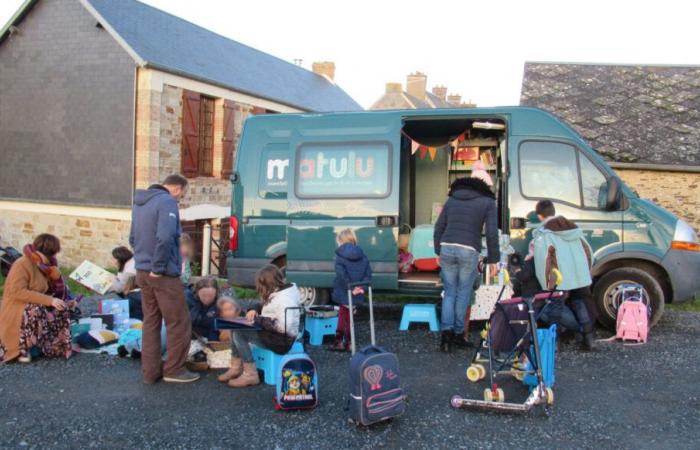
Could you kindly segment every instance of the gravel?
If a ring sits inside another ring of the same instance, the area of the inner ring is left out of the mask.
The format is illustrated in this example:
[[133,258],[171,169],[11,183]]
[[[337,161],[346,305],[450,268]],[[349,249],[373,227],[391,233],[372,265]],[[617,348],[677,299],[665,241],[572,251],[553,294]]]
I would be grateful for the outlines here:
[[[670,311],[652,331],[649,344],[629,347],[618,342],[600,343],[598,353],[580,353],[574,343],[561,345],[557,361],[556,405],[549,419],[539,412],[519,416],[451,409],[448,401],[453,394],[479,399],[486,384],[466,382],[465,373],[471,354],[464,351],[448,354],[436,353],[437,337],[421,327],[399,333],[397,321],[378,321],[378,342],[398,354],[403,386],[410,398],[406,415],[389,422],[362,429],[348,423],[344,408],[348,390],[348,356],[309,346],[320,372],[321,405],[312,411],[276,412],[272,406],[273,387],[264,385],[241,390],[229,389],[216,381],[216,372],[207,373],[199,382],[187,385],[142,385],[139,361],[83,353],[67,361],[39,360],[29,365],[0,366],[0,448],[266,448],[285,449],[318,448],[406,448],[417,449],[456,448],[697,448],[700,431],[700,392],[696,364],[700,356],[700,314]],[[509,379],[502,384],[510,401],[522,401],[527,394],[523,385]],[[360,344],[368,342],[367,322],[359,321]],[[599,330],[601,338],[610,335]]]

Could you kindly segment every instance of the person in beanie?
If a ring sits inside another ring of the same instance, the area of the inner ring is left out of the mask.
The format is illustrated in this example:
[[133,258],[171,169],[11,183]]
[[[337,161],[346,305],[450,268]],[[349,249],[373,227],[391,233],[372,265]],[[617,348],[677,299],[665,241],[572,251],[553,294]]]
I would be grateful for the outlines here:
[[[336,240],[338,246],[335,252],[335,264],[336,274],[332,296],[333,302],[340,305],[335,340],[334,344],[330,349],[334,351],[351,351],[350,325],[350,314],[352,314],[348,305],[348,284],[358,282],[371,283],[372,273],[368,258],[357,244],[357,237],[351,229],[344,229],[337,235]],[[353,305],[364,303],[364,288],[356,287],[352,290],[353,300]]]
[[[576,224],[562,216],[557,216],[553,203],[549,200],[540,200],[536,206],[536,212],[541,222],[540,226],[533,231],[535,269],[539,284],[549,290],[556,288],[568,292],[568,301],[580,325],[571,331],[583,333],[583,350],[594,350],[594,325],[588,305],[592,302],[590,286],[592,282],[591,274],[592,260],[592,251],[581,230]],[[559,306],[546,312],[550,322],[561,324],[561,302],[556,302]],[[560,285],[555,286],[556,275],[552,269],[557,269],[561,272],[563,280]]]
[[490,275],[495,276],[500,255],[496,202],[494,194],[486,183],[480,178],[471,177],[456,179],[450,187],[449,196],[436,222],[433,239],[435,251],[439,258],[444,287],[441,316],[441,351],[451,351],[453,345],[460,347],[472,346],[464,337],[465,318],[478,269],[479,256],[482,248],[482,231],[485,226],[488,251],[487,262],[490,266]]
[[[184,287],[180,278],[182,266],[179,245],[181,229],[178,207],[178,201],[185,195],[188,183],[181,175],[170,175],[160,184],[155,184],[144,190],[140,189],[135,191],[129,242],[134,250],[137,284],[141,287],[143,316],[142,365],[144,383],[153,384],[162,377],[165,382],[184,383],[199,380],[199,375],[185,370],[185,364],[189,350],[192,331],[189,313],[184,294]],[[165,321],[167,348],[167,360],[161,364],[161,324]]]

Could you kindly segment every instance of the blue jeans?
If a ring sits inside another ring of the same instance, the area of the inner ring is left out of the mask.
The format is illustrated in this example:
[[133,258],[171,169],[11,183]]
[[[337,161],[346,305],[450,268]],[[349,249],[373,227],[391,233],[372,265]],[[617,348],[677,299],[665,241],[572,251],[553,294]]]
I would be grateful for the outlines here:
[[587,287],[569,291],[568,305],[564,303],[564,299],[553,300],[549,305],[547,305],[540,316],[541,320],[550,324],[555,323],[562,326],[568,330],[581,333],[592,327],[592,321],[586,304],[587,296],[590,296],[590,289]]
[[479,255],[476,251],[457,246],[441,245],[439,258],[444,286],[444,297],[442,302],[441,321],[441,330],[446,331],[450,330],[461,334],[464,330],[464,319],[473,289],[475,278],[477,277],[478,259]]

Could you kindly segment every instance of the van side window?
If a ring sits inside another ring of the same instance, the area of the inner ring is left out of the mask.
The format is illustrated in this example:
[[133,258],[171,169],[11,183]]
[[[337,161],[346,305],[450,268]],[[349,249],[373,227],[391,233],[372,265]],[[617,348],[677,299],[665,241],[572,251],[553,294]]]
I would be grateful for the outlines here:
[[584,154],[580,152],[579,157],[581,173],[581,178],[583,198],[584,207],[590,208],[605,209],[607,198],[607,181],[604,175]]
[[264,199],[286,199],[287,195],[290,165],[289,151],[286,145],[284,146],[272,146],[263,150],[261,154],[261,161],[259,177],[259,196]]
[[295,193],[300,198],[385,198],[391,194],[391,143],[382,141],[374,142],[323,142],[306,143],[299,146],[297,151],[295,169]]
[[547,198],[581,207],[581,202],[577,162],[576,147],[563,143],[539,141],[527,141],[522,143],[519,150],[521,191],[524,196],[533,199]]

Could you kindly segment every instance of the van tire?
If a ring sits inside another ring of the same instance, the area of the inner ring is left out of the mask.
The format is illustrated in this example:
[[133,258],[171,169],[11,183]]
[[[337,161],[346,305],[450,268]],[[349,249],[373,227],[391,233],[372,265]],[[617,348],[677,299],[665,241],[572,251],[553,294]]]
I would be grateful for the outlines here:
[[[321,288],[314,288],[299,286],[301,304],[305,307],[327,305],[330,299],[330,293],[329,289]],[[286,256],[280,256],[273,261],[272,264],[276,265],[282,272],[286,274]]]
[[616,316],[618,304],[615,293],[620,284],[627,282],[633,282],[643,286],[649,298],[647,303],[651,308],[650,328],[654,326],[659,321],[663,314],[665,303],[664,291],[660,283],[652,274],[639,268],[621,267],[612,270],[600,277],[594,285],[593,294],[597,309],[597,319],[606,329],[615,330],[616,326]]

